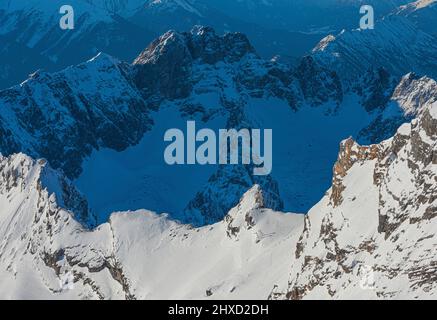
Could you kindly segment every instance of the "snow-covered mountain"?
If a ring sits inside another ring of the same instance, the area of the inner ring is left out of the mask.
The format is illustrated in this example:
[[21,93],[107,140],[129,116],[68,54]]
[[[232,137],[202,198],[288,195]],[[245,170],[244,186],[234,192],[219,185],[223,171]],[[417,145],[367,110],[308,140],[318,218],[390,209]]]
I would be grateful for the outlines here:
[[[255,187],[247,192],[237,207],[230,211],[225,220],[215,225],[197,229],[174,222],[165,215],[159,215],[145,210],[114,214],[108,222],[93,230],[86,229],[76,221],[71,212],[60,207],[58,188],[52,189],[46,185],[46,163],[35,161],[22,154],[18,154],[1,160],[2,189],[0,195],[1,221],[0,274],[2,282],[0,293],[1,298],[46,298],[118,299],[170,298],[220,296],[225,297],[230,293],[236,296],[254,297],[267,296],[273,282],[286,281],[290,259],[283,259],[293,241],[289,231],[300,226],[303,216],[278,213],[263,209],[263,199],[259,188]],[[260,266],[275,266],[277,272],[265,277],[265,270]],[[53,173],[48,181],[56,181]],[[23,290],[25,285],[30,290]]]
[[[319,106],[327,104],[317,112],[323,118],[325,112],[338,106],[342,99],[341,85],[335,74],[315,65],[311,58],[304,59],[296,71],[283,64],[261,59],[244,35],[238,33],[219,36],[210,28],[196,27],[188,33],[168,32],[153,42],[131,65],[119,61],[105,54],[100,54],[87,62],[56,73],[37,72],[20,85],[0,92],[0,99],[3,111],[0,117],[1,149],[4,154],[24,152],[36,158],[45,157],[55,169],[61,168],[69,178],[77,178],[85,193],[92,192],[96,201],[93,206],[104,217],[113,211],[148,205],[155,210],[182,212],[187,205],[188,214],[183,214],[190,221],[200,224],[218,221],[236,204],[243,193],[255,183],[270,191],[272,208],[281,209],[283,205],[276,182],[270,176],[254,178],[247,168],[223,168],[215,167],[203,170],[175,168],[173,174],[166,173],[169,169],[162,160],[163,149],[162,136],[168,128],[184,126],[186,119],[197,120],[200,124],[214,128],[265,127],[265,110],[255,105],[271,104],[278,117],[283,119],[284,136],[299,128],[290,128],[284,117],[292,118],[295,112],[302,109],[302,117],[308,112],[304,105]],[[122,151],[131,146],[137,146],[128,160],[117,160],[131,163],[127,168],[135,168],[124,176],[132,176],[133,181],[120,181],[112,190],[97,194],[101,189],[93,182],[109,177],[108,172],[120,172],[107,166],[117,155],[105,157],[100,148]],[[185,187],[180,197],[175,195],[174,203],[161,201],[167,190],[151,189],[153,183],[140,180],[159,180],[168,177],[163,183],[181,189],[180,182],[186,180],[187,175],[199,177],[190,188]],[[122,201],[116,208],[107,206],[108,192]],[[130,193],[125,185],[131,185],[151,196]],[[332,137],[332,143],[336,144],[343,134],[341,130]],[[195,196],[203,184],[208,184],[208,188]],[[313,194],[311,200],[305,200],[303,207],[319,195]],[[140,203],[130,203],[132,198],[141,198]],[[83,159],[88,161],[84,166],[91,169],[83,171]],[[285,178],[286,174],[278,174],[277,178]],[[162,207],[162,203],[168,203],[169,207]],[[120,195],[126,192],[127,199]],[[234,181],[232,188],[228,181]],[[280,157],[286,162],[288,157]],[[323,193],[322,185],[318,192]],[[336,118],[332,122],[342,121]]]
[[[337,72],[342,79],[351,80],[363,75],[371,68],[384,67],[391,75],[399,77],[409,72],[414,72],[436,78],[437,74],[437,62],[436,57],[437,43],[435,35],[429,32],[432,28],[424,28],[404,11],[412,6],[408,6],[401,10],[397,11],[376,21],[374,29],[360,30],[362,29],[344,30],[336,35],[330,35],[321,40],[319,44],[312,50],[312,56],[322,65]],[[420,1],[413,6],[417,8],[421,2],[420,10],[435,20],[437,16],[433,1]]]
[[395,130],[408,119],[412,119],[433,103],[437,101],[437,82],[425,76],[420,77],[413,73],[409,73],[403,77],[397,85],[394,90],[389,90],[389,95],[381,94],[381,90],[376,90],[377,94],[373,93],[372,96],[375,98],[365,101],[375,101],[374,107],[381,108],[381,101],[386,101],[382,110],[372,123],[367,127],[361,130],[358,137],[361,141],[371,142],[372,141],[378,141],[382,138],[389,138]]
[[434,37],[422,32],[411,24],[407,20],[393,16],[379,23],[377,27],[384,30],[368,30],[364,31],[358,30],[342,33],[337,36],[329,36],[323,39],[313,51],[313,55],[318,62],[333,70],[338,71],[343,77],[348,78],[363,74],[368,70],[370,66],[384,67],[392,74],[399,76],[409,71],[413,71],[432,76],[436,75],[434,53],[436,50],[436,41]]
[[[0,0],[0,43],[5,43],[4,48],[0,53],[3,62],[0,83],[0,88],[5,88],[23,80],[31,73],[42,68],[49,71],[59,70],[67,66],[79,63],[102,51],[124,60],[132,61],[151,40],[171,28],[180,31],[187,30],[197,24],[208,25],[214,28],[220,33],[237,31],[245,33],[263,56],[268,57],[279,55],[291,61],[309,51],[327,32],[334,32],[343,28],[354,28],[359,18],[359,8],[363,1],[341,1],[335,0],[319,1],[247,1],[181,0],[72,0],[68,3],[74,8],[75,20],[75,29],[66,31],[59,28],[59,8],[66,3],[59,0],[43,1],[30,0],[24,1]],[[383,16],[408,1],[379,1],[365,1],[374,6],[378,16]]]
[[[0,298],[80,298],[84,299],[211,298],[303,299],[308,298],[436,298],[435,230],[437,189],[437,99],[435,35],[420,24],[421,16],[433,15],[434,1],[420,1],[401,7],[377,22],[375,30],[349,31],[323,39],[310,55],[299,58],[294,65],[282,63],[283,58],[262,59],[244,33],[219,34],[210,27],[196,26],[187,32],[165,31],[129,63],[102,52],[87,61],[56,72],[36,71],[20,84],[0,92],[0,240]],[[273,170],[270,176],[253,176],[251,166],[168,166],[163,160],[165,130],[173,128],[185,129],[187,120],[196,120],[196,128],[272,128],[274,133]],[[136,24],[130,17],[141,20],[145,11],[161,17],[183,12],[189,23],[208,18],[197,1],[125,1],[91,0],[82,2],[83,8],[99,8],[95,13],[111,12],[111,19]],[[8,37],[14,35],[15,21],[44,21],[33,5],[7,1]],[[16,53],[33,41],[29,33],[18,36],[20,41],[0,52],[8,57],[8,48]],[[94,29],[94,16],[85,14],[83,19]]]
[[[0,43],[4,43],[4,49],[0,51],[3,71],[0,76],[0,88],[5,88],[23,80],[31,73],[39,69],[54,71],[90,58],[99,52],[103,52],[131,62],[151,40],[170,29],[181,31],[187,30],[196,24],[212,26],[219,33],[239,31],[246,34],[262,56],[266,57],[281,56],[284,60],[294,62],[296,58],[308,52],[329,32],[337,32],[342,29],[355,28],[360,17],[359,11],[362,1],[340,1],[336,0],[316,1],[242,1],[190,0],[72,0],[68,3],[74,8],[75,30],[63,30],[59,29],[60,7],[65,3],[59,0],[41,1],[32,0],[24,1],[0,0]],[[377,17],[381,17],[393,11],[400,11],[414,23],[427,20],[432,21],[433,13],[424,13],[426,10],[413,10],[411,5],[402,6],[408,1],[378,1],[365,1],[375,7]],[[432,27],[425,27],[425,32],[432,33]],[[425,17],[418,19],[416,12]]]
[[[20,46],[22,58],[16,57],[16,50],[2,51],[4,67],[14,71],[0,75],[0,87],[4,88],[25,80],[29,74],[39,69],[54,71],[86,60],[95,55],[100,51],[108,52],[122,59],[131,60],[156,34],[126,20],[121,14],[128,15],[135,6],[127,5],[139,1],[88,1],[78,0],[69,2],[74,8],[75,30],[63,30],[58,26],[61,15],[58,10],[66,3],[60,0],[42,1],[19,1],[1,0],[0,5],[0,36],[8,47]],[[124,11],[116,10],[116,3],[123,4]]]
[[362,5],[373,5],[376,17],[381,17],[396,9],[398,6],[406,4],[409,0],[309,0],[301,1],[279,0],[224,0],[218,1],[210,0],[207,1],[210,5],[228,13],[235,18],[239,17],[247,21],[263,25],[272,29],[284,29],[309,33],[318,33],[322,34],[335,30],[357,28],[360,16],[359,11]]
[[[269,57],[277,54],[298,56],[311,49],[320,39],[319,35],[305,34],[284,29],[274,30],[238,19],[229,17],[227,13],[210,6],[208,2],[185,0],[72,0],[68,3],[74,8],[75,30],[63,30],[58,26],[61,15],[58,10],[65,4],[62,0],[39,1],[34,0],[24,1],[0,0],[0,43],[4,43],[4,47],[0,52],[3,62],[1,68],[4,72],[0,73],[0,88],[5,88],[26,79],[27,75],[39,69],[50,71],[59,70],[73,64],[77,64],[90,58],[99,52],[105,52],[127,61],[132,61],[145,46],[156,37],[170,29],[182,31],[191,29],[193,25],[199,24],[214,26],[219,33],[239,31],[247,33],[262,53]],[[20,51],[17,56],[18,49],[12,50],[18,46]]]
[[[400,124],[418,113],[405,113],[399,105],[400,94],[413,97],[423,85],[414,80],[400,86],[394,95],[396,77],[385,82],[383,71],[358,82],[361,87],[345,91],[338,75],[319,65],[312,56],[304,57],[295,68],[276,62],[261,59],[245,36],[238,33],[219,36],[209,27],[195,27],[188,33],[170,31],[158,38],[129,65],[103,53],[86,62],[56,73],[37,72],[20,85],[0,92],[0,102],[4,111],[0,116],[1,150],[4,156],[21,151],[35,158],[45,157],[55,169],[62,169],[87,196],[91,208],[103,223],[113,211],[147,208],[159,212],[168,212],[173,217],[199,226],[220,221],[252,185],[258,184],[264,192],[271,209],[305,212],[320,198],[328,187],[331,176],[330,167],[335,160],[337,143],[351,134],[363,141],[379,141],[392,135]],[[274,171],[270,176],[255,177],[248,166],[212,166],[204,168],[169,167],[161,160],[165,145],[161,139],[168,128],[184,128],[187,120],[196,120],[200,126],[212,128],[274,128],[276,143],[281,146],[274,149]],[[172,199],[165,199],[170,189],[173,193]]]
[[329,298],[342,299],[365,298],[378,299],[391,298],[435,298],[437,293],[435,250],[437,246],[435,235],[437,180],[437,142],[437,105],[435,102],[416,119],[400,127],[394,137],[377,145],[361,146],[349,138],[342,143],[338,160],[334,168],[333,185],[323,200],[313,207],[305,218],[304,229],[297,244],[288,287],[285,297],[290,299],[313,298]]
[[[74,214],[81,197],[59,173],[50,169],[45,161],[36,161],[21,153],[0,159],[1,182],[0,197],[1,218],[0,274],[2,281],[0,292],[1,298],[77,299],[226,298],[291,299],[314,298],[435,298],[437,291],[435,250],[437,246],[435,231],[437,219],[436,202],[437,103],[420,112],[417,119],[400,127],[396,136],[377,145],[361,146],[351,139],[342,142],[332,184],[325,196],[306,216],[280,213],[265,208],[265,198],[259,185],[251,188],[221,222],[200,228],[179,224],[168,217],[143,210],[135,212],[114,213],[108,221],[91,230],[77,222]],[[81,218],[84,223],[88,221],[85,209]]]

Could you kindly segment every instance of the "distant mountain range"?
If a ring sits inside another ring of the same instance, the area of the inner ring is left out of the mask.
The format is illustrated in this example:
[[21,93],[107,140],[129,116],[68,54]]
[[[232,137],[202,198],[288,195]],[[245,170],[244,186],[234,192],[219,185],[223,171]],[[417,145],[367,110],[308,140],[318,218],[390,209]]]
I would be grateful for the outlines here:
[[[59,29],[59,8],[65,3],[59,0],[41,1],[32,0],[26,1],[1,0],[0,5],[0,34],[2,70],[0,77],[0,88],[5,88],[26,79],[27,75],[39,69],[55,71],[91,58],[99,52],[104,52],[123,60],[132,61],[145,46],[156,37],[170,29],[182,31],[191,29],[193,25],[209,25],[219,33],[240,31],[246,34],[262,56],[268,58],[280,55],[284,61],[293,63],[296,58],[310,51],[321,38],[331,32],[337,32],[344,28],[354,28],[358,26],[360,1],[339,1],[335,0],[319,1],[253,1],[165,0],[156,1],[150,0],[74,0],[69,2],[75,10],[76,30],[68,31]],[[395,9],[397,4],[402,4],[407,1],[380,1],[370,1],[375,7],[378,18]]]

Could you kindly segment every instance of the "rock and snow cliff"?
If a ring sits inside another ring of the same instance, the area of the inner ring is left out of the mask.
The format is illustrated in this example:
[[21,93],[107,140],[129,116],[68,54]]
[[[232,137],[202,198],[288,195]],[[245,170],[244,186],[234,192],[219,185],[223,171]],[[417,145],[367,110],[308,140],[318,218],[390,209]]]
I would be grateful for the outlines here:
[[394,137],[377,145],[361,146],[351,139],[342,142],[339,157],[334,169],[333,185],[324,198],[305,216],[304,229],[296,245],[289,284],[285,297],[289,299],[318,298],[350,299],[357,298],[435,298],[437,290],[436,250],[437,246],[435,230],[437,221],[437,104],[434,103],[411,122],[401,126]]
[[[5,298],[38,298],[123,299],[229,297],[267,297],[271,284],[286,281],[288,268],[291,261],[286,254],[293,242],[290,231],[300,226],[304,216],[278,213],[263,208],[264,202],[261,189],[256,186],[247,192],[236,207],[232,209],[223,221],[213,225],[196,229],[170,220],[167,215],[160,215],[144,210],[134,212],[114,213],[108,221],[94,229],[88,228],[91,216],[87,215],[86,204],[75,190],[70,188],[60,174],[48,168],[44,160],[35,161],[21,153],[5,158],[1,158],[0,231],[2,240],[0,248],[0,276],[1,282],[0,297]],[[265,268],[273,267],[276,271],[265,277]]]
[[435,298],[437,285],[435,252],[437,245],[435,234],[437,219],[437,158],[437,105],[433,104],[410,123],[402,125],[394,137],[377,145],[361,146],[351,139],[342,142],[334,173],[333,184],[324,197],[307,215],[287,214],[265,209],[268,200],[259,186],[251,188],[221,222],[197,229],[174,221],[167,216],[145,211],[114,213],[108,221],[91,230],[85,202],[61,174],[50,169],[45,161],[36,161],[22,154],[2,158],[0,164],[2,181],[0,195],[1,220],[0,275],[2,282],[0,294],[3,298],[145,299],[150,298],[246,298],[271,299],[334,298]]
[[[234,206],[249,187],[257,183],[270,197],[269,206],[275,210],[307,211],[329,186],[329,167],[335,159],[335,147],[341,139],[353,135],[366,142],[377,142],[392,135],[399,125],[414,116],[418,101],[428,101],[434,90],[433,80],[409,75],[399,81],[382,69],[371,71],[358,78],[351,90],[342,85],[342,78],[319,63],[316,55],[305,57],[294,67],[260,58],[246,37],[238,32],[219,36],[212,28],[197,26],[189,32],[170,31],[153,41],[130,65],[103,53],[84,63],[53,73],[37,71],[21,84],[0,92],[0,102],[3,111],[0,115],[0,151],[5,155],[22,151],[35,158],[45,157],[55,169],[62,169],[70,179],[78,179],[101,223],[105,221],[111,212],[148,207],[156,211],[166,211],[182,221],[200,225],[217,222]],[[163,144],[158,144],[167,128],[179,127],[187,120],[194,120],[209,128],[273,128],[275,133],[275,143],[282,145],[274,155],[275,169],[270,177],[254,177],[246,167],[217,167],[205,172],[173,172],[170,177],[162,160]],[[104,176],[124,168],[136,168],[124,173],[127,179],[106,181]],[[162,206],[169,187],[177,191],[168,206]],[[188,177],[196,180],[197,184],[178,189]],[[105,156],[107,150],[113,150],[131,157]],[[139,158],[144,158],[143,165],[151,170],[140,168]],[[324,136],[319,136],[317,129],[329,132]],[[108,195],[115,203],[107,203]]]
[[[437,74],[437,64],[435,52],[437,48],[435,35],[428,26],[424,27],[406,13],[407,9],[403,8],[375,21],[374,29],[363,30],[359,29],[349,30],[344,30],[338,34],[330,35],[321,40],[312,52],[313,57],[322,65],[337,72],[341,78],[347,82],[355,79],[366,73],[369,69],[383,67],[392,75],[399,77],[409,72],[414,72],[421,75],[425,75],[436,78]],[[417,1],[422,4],[420,12],[435,20],[435,1]]]
[[[435,35],[419,23],[419,16],[432,16],[433,1],[419,1],[401,8],[378,23],[375,30],[346,32],[325,39],[294,67],[260,58],[244,34],[233,33],[220,36],[208,27],[196,27],[188,32],[169,31],[155,40],[130,65],[103,53],[86,62],[55,73],[37,71],[19,85],[0,92],[0,224],[0,298],[77,298],[88,299],[215,298],[301,299],[310,298],[436,298],[437,287],[435,249],[437,182],[437,84],[432,78],[435,73]],[[224,166],[191,169],[169,167],[162,163],[162,139],[164,131],[172,127],[183,128],[187,120],[195,120],[199,127],[220,128],[273,128],[275,137],[274,170],[271,176],[255,177],[248,166]],[[121,16],[125,10],[136,10],[133,1],[84,1],[84,6],[103,6]],[[164,1],[150,4],[157,10],[177,2],[185,10],[191,1]],[[339,141],[351,135],[355,137],[343,141],[331,178],[330,167],[335,160]],[[317,201],[307,215],[279,211],[305,212]]]
[[[0,151],[6,155],[16,152],[24,152],[35,158],[45,157],[55,169],[62,169],[68,177],[73,179],[79,177],[83,170],[82,164],[92,153],[102,149],[122,151],[141,142],[143,138],[153,135],[153,129],[161,130],[179,126],[183,120],[194,119],[212,128],[257,128],[265,116],[253,114],[252,105],[257,101],[279,106],[290,116],[305,105],[317,106],[332,103],[339,106],[343,97],[341,86],[336,74],[316,65],[313,59],[309,57],[303,60],[296,70],[276,62],[261,59],[245,36],[239,33],[230,33],[219,37],[212,28],[198,26],[187,32],[182,33],[170,31],[155,40],[130,65],[103,53],[84,63],[53,73],[38,71],[23,83],[0,92],[0,103],[3,111],[0,116]],[[185,201],[186,212],[177,218],[190,217],[189,221],[198,225],[219,221],[250,186],[257,183],[270,192],[272,208],[280,211],[283,207],[277,184],[271,177],[253,177],[246,168],[216,168],[216,172],[201,178],[199,184],[205,184],[208,180],[208,189],[201,191],[199,185]],[[154,163],[148,154],[143,165],[162,165],[162,154]],[[235,189],[226,191],[228,183],[233,178]],[[166,109],[173,110],[171,117],[160,115]],[[162,140],[163,132],[156,139]],[[185,209],[178,206],[178,211]]]

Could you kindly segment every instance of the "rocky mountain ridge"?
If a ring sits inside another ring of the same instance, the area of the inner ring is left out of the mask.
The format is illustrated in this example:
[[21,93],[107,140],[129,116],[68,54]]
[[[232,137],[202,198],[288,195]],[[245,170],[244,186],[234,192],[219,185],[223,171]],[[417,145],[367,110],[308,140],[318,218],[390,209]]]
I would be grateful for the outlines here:
[[435,295],[436,275],[434,251],[436,246],[434,227],[436,214],[436,187],[437,161],[435,156],[436,150],[437,106],[435,102],[430,108],[424,110],[417,119],[400,127],[394,137],[377,145],[360,146],[350,138],[341,143],[339,158],[334,168],[333,185],[324,199],[309,212],[305,219],[304,229],[296,246],[295,256],[297,260],[293,264],[288,288],[285,297],[291,299],[314,298],[329,298],[340,299],[361,298],[382,299],[431,297]]
[[[46,167],[47,163],[19,154],[1,158],[2,188],[0,192],[1,224],[0,270],[3,283],[0,295],[5,298],[145,299],[150,298],[236,298],[281,299],[323,298],[334,299],[429,298],[436,297],[435,263],[436,184],[437,160],[435,156],[437,148],[437,107],[435,103],[420,112],[417,119],[400,127],[394,137],[377,145],[361,146],[351,139],[343,141],[334,171],[333,185],[326,195],[307,215],[285,214],[265,209],[268,201],[259,185],[251,188],[221,222],[200,228],[180,224],[165,216],[146,211],[114,213],[109,221],[92,230],[76,222],[78,207],[70,205],[68,199],[81,199],[74,191],[54,186],[53,181],[63,181],[60,174]],[[30,284],[33,290],[21,290]]]
[[[256,127],[256,123],[247,116],[245,109],[251,99],[278,99],[290,107],[290,112],[298,110],[305,104],[316,106],[332,101],[338,105],[342,100],[342,91],[340,82],[334,73],[316,65],[311,57],[305,58],[295,71],[288,66],[275,62],[261,59],[244,35],[238,33],[219,36],[211,28],[198,26],[185,33],[169,31],[153,42],[130,65],[105,54],[100,54],[85,63],[54,73],[38,71],[22,84],[0,92],[0,102],[4,111],[0,117],[0,151],[6,155],[18,152],[24,152],[36,158],[45,157],[54,168],[63,170],[69,178],[74,179],[81,174],[83,161],[95,150],[106,148],[121,151],[138,144],[144,135],[152,129],[156,120],[154,114],[166,105],[173,105],[183,119],[197,119],[207,124],[223,117],[222,128]],[[209,189],[215,182],[216,196],[199,193],[187,206],[186,216],[197,216],[197,225],[218,221],[238,200],[244,192],[254,182],[267,187],[272,197],[272,209],[282,209],[277,183],[270,177],[252,177],[245,168],[235,169],[221,169],[210,180]],[[235,192],[228,192],[229,199],[223,199],[223,188],[236,176]],[[216,198],[217,204],[204,202]]]

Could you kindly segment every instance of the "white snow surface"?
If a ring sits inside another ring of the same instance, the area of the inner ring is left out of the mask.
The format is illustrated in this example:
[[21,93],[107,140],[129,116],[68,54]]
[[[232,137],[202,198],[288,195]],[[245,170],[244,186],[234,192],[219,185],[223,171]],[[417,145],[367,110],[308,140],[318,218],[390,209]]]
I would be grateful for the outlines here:
[[[260,207],[259,188],[256,186],[247,192],[237,207],[231,210],[223,222],[197,229],[169,220],[166,214],[161,215],[145,210],[132,212],[114,213],[108,222],[91,231],[83,228],[70,213],[56,205],[56,194],[42,184],[40,177],[46,165],[20,154],[8,158],[1,158],[2,173],[18,170],[25,174],[13,183],[3,183],[0,199],[0,231],[2,236],[0,260],[0,297],[9,299],[13,298],[60,299],[71,298],[88,299],[100,298],[113,299],[132,298],[143,299],[164,298],[205,298],[207,290],[213,293],[212,298],[267,298],[273,283],[286,282],[291,257],[288,253],[303,219],[302,215],[278,213]],[[59,285],[68,274],[73,275],[73,285]],[[245,220],[246,215],[251,215],[254,226],[249,226]],[[229,233],[229,226],[241,228],[234,234]],[[122,264],[122,274],[116,273]],[[272,270],[266,275],[265,269]],[[10,187],[9,194],[4,190]]]
[[264,208],[262,190],[255,184],[221,222],[199,228],[183,225],[162,214],[145,210],[113,213],[107,222],[90,231],[75,220],[75,215],[61,207],[73,203],[71,192],[66,192],[61,174],[50,169],[44,160],[35,161],[23,154],[0,158],[0,266],[0,298],[73,299],[267,299],[329,299],[436,298],[437,291],[435,250],[437,246],[435,234],[436,224],[436,189],[437,163],[429,156],[436,152],[436,132],[435,103],[410,124],[403,126],[395,137],[373,146],[363,147],[349,139],[342,142],[340,155],[334,170],[333,186],[316,206],[306,215],[276,212]]

